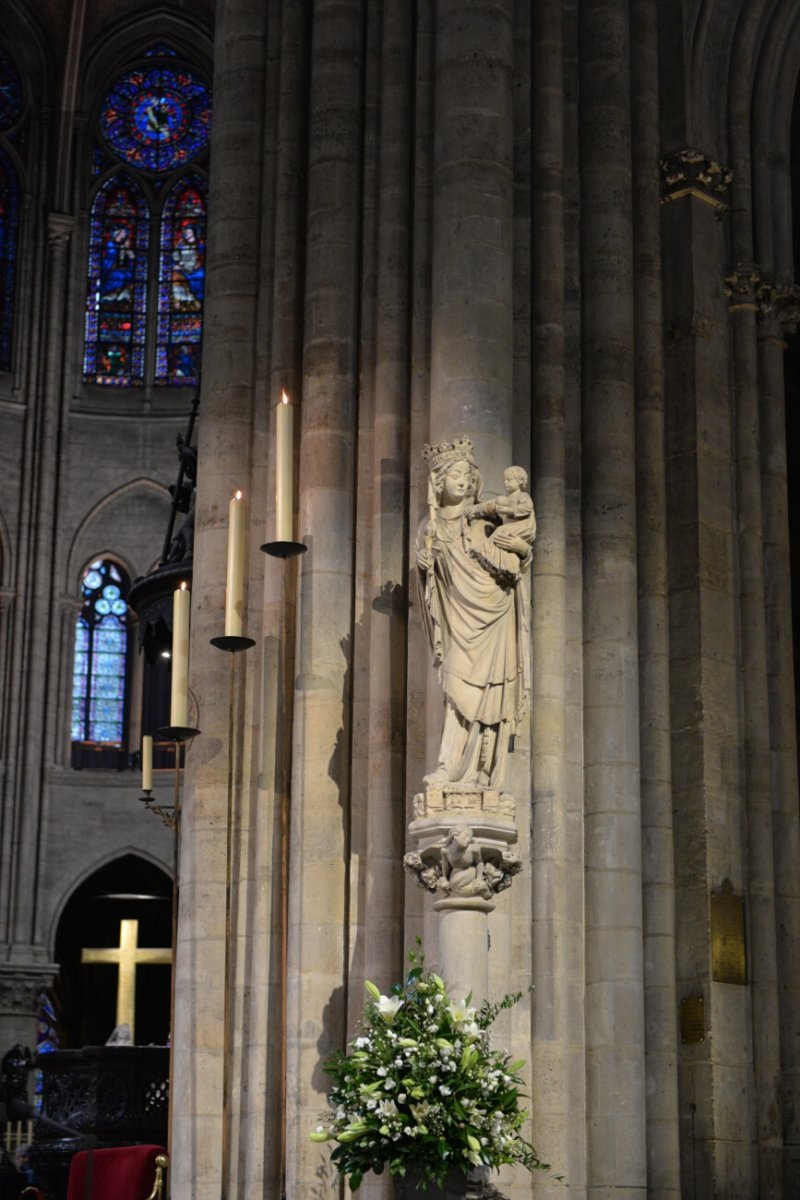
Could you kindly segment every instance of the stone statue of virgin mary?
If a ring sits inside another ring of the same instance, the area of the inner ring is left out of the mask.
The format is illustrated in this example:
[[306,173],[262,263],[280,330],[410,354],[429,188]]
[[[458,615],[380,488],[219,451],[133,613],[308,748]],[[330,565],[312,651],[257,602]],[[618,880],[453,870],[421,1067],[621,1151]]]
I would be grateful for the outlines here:
[[427,785],[449,783],[503,790],[509,746],[530,701],[530,655],[529,602],[526,576],[536,526],[531,499],[523,489],[527,479],[523,468],[511,467],[505,472],[506,496],[481,503],[482,483],[469,437],[423,448],[429,471],[429,513],[419,527],[416,543],[422,613],[445,698],[445,716],[437,769],[425,779]]

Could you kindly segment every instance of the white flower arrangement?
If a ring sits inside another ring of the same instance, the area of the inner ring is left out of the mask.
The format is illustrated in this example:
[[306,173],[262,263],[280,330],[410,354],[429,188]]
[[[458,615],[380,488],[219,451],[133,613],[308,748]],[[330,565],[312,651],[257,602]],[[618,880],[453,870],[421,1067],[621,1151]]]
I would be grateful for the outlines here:
[[470,1005],[470,998],[451,1000],[439,975],[423,971],[423,955],[410,952],[411,969],[404,985],[396,984],[388,997],[367,981],[368,997],[359,1034],[345,1052],[339,1051],[324,1067],[333,1079],[329,1110],[310,1137],[316,1142],[335,1142],[331,1160],[355,1191],[368,1170],[403,1176],[412,1164],[425,1184],[440,1184],[450,1169],[495,1168],[515,1162],[530,1170],[547,1168],[520,1131],[528,1113],[520,1105],[522,1060],[512,1063],[506,1052],[491,1050],[488,1030],[498,1012],[519,1000],[520,994],[506,996],[499,1004],[484,1003],[479,1010]]

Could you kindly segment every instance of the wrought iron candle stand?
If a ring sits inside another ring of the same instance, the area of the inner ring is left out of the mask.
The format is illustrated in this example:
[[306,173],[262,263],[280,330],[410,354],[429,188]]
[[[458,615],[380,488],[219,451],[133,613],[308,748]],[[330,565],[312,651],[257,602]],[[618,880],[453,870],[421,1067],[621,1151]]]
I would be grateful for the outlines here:
[[[286,1003],[288,967],[287,958],[288,916],[288,847],[290,811],[288,778],[284,778],[280,793],[281,797],[280,814],[280,832],[283,851],[281,858],[281,1023],[280,1108],[281,1114],[286,1112],[286,1058],[287,1016]],[[261,545],[260,550],[269,556],[283,559],[286,568],[290,560],[306,552],[308,548],[304,542],[281,540],[274,540]],[[279,1175],[281,1192],[285,1193],[286,1159],[286,1135],[285,1120],[281,1120],[280,1128],[281,1134]],[[286,598],[286,578],[284,580],[283,628],[281,641],[285,647],[289,644],[289,634]]]
[[181,773],[181,746],[200,734],[200,729],[186,726],[168,726],[156,731],[156,735],[165,741],[175,742],[174,793],[174,805],[153,804],[152,789],[144,789],[140,799],[146,809],[159,817],[165,825],[173,831],[173,884],[172,907],[172,939],[173,957],[171,975],[170,1010],[170,1041],[168,1107],[168,1153],[171,1158],[172,1116],[172,1046],[174,1038],[176,958],[179,896],[180,817],[181,813],[180,795]]
[[230,1061],[232,1049],[231,982],[233,959],[232,947],[234,934],[232,912],[233,858],[233,832],[237,815],[234,784],[234,753],[236,740],[237,708],[236,681],[236,654],[254,647],[255,640],[245,636],[223,635],[210,639],[211,645],[230,654],[228,754],[227,774],[226,871],[225,913],[225,952],[223,1010],[223,1122],[221,1176],[221,1200],[226,1196],[230,1155]]

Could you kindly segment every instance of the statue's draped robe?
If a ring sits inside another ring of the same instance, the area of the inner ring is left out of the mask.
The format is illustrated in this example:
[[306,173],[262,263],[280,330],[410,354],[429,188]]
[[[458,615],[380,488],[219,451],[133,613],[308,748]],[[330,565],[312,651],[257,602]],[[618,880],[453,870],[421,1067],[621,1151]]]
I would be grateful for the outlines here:
[[491,783],[495,786],[501,781],[508,738],[528,706],[530,687],[528,597],[525,581],[500,583],[484,564],[491,553],[486,544],[493,527],[481,519],[468,523],[464,515],[465,506],[435,510],[434,532],[431,540],[427,518],[419,527],[417,549],[423,553],[430,540],[434,561],[433,570],[420,570],[421,606],[446,700],[458,715],[468,743],[461,746],[459,765],[445,749],[448,732],[446,721],[439,769],[449,766],[448,779],[473,783],[478,750],[475,740],[486,727],[496,727],[497,737]]

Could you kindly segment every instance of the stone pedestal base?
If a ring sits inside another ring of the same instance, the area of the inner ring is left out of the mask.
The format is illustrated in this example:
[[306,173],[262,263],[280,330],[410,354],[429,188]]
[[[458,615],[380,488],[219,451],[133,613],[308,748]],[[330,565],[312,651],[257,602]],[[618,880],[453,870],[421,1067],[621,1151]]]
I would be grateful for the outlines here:
[[461,1000],[470,994],[477,1005],[488,993],[488,914],[493,910],[495,896],[510,885],[513,877],[521,868],[520,857],[509,849],[517,839],[514,797],[489,788],[450,783],[428,785],[425,792],[414,797],[414,816],[408,832],[418,848],[404,856],[405,868],[416,875],[418,883],[435,897],[434,908],[440,915],[439,971],[452,997]]

